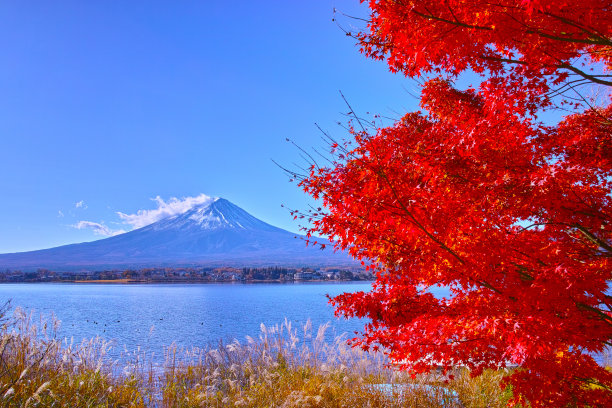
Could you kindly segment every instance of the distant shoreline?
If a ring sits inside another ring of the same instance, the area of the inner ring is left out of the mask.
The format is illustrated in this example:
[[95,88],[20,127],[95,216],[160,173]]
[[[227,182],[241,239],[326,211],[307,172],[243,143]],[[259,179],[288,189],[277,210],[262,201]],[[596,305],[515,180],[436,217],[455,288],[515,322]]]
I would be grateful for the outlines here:
[[[196,280],[181,280],[177,279],[169,280],[146,280],[124,279],[107,279],[105,280],[80,280],[57,282],[58,283],[75,283],[111,285],[127,285],[144,283],[148,284],[165,283],[187,283],[191,284],[212,283],[222,284],[224,283],[241,284],[264,283],[281,283],[285,284],[300,283],[312,283],[355,282],[372,282],[375,280],[359,279],[331,280],[319,279],[297,280],[281,280],[277,279],[255,280],[236,280],[218,281]],[[19,282],[22,283],[45,283],[43,282]]]
[[[370,282],[374,280],[358,280],[354,279],[348,280],[269,280],[226,281],[214,281],[196,280],[192,281],[180,280],[143,280],[145,281],[126,279],[113,279],[111,280],[81,280],[61,282],[56,283],[98,284],[164,284],[168,283],[187,284],[248,284],[271,283],[285,284],[304,283],[331,283],[354,282]],[[42,282],[20,282],[23,283],[44,283]]]
[[360,279],[334,280],[244,280],[240,281],[236,280],[219,281],[199,280],[144,280],[122,279],[110,279],[106,280],[74,280],[40,281],[8,281],[0,282],[0,284],[81,284],[120,285],[143,284],[263,284],[267,283],[282,284],[322,283],[342,283],[365,282],[371,282],[374,280]]
[[337,267],[326,267],[322,268],[304,267],[300,268],[275,266],[271,267],[199,267],[154,267],[127,269],[117,269],[93,271],[77,271],[73,272],[57,271],[40,268],[33,272],[17,270],[10,270],[0,271],[0,282],[13,283],[21,282],[26,283],[64,282],[110,284],[153,283],[202,283],[225,282],[266,282],[270,283],[303,282],[363,281],[375,280],[371,271],[360,269]]

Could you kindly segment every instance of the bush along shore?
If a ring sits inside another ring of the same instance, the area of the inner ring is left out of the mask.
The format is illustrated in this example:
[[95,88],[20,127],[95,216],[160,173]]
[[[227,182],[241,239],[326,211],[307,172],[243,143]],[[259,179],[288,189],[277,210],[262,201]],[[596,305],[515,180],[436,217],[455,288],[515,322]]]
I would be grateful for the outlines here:
[[183,350],[171,345],[166,348],[163,363],[155,363],[145,352],[135,352],[115,361],[107,354],[112,344],[98,337],[78,344],[57,338],[59,323],[52,318],[38,320],[18,307],[9,314],[6,306],[2,311],[0,350],[0,406],[5,407],[383,407],[504,407],[511,396],[511,390],[502,390],[499,383],[506,371],[489,371],[473,379],[465,370],[457,369],[452,380],[438,373],[414,377],[390,368],[383,354],[372,354],[348,347],[345,335],[326,342],[328,325],[313,329],[310,323],[297,329],[288,321],[274,327],[262,327],[258,337],[212,347]]

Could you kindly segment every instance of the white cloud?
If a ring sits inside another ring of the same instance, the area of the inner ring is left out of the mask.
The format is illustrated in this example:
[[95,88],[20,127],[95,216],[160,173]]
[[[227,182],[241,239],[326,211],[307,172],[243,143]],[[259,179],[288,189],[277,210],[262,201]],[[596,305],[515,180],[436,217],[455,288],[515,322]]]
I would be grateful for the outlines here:
[[139,210],[134,214],[127,214],[120,212],[117,213],[124,223],[130,225],[135,229],[143,227],[165,218],[184,213],[195,206],[213,201],[216,199],[200,193],[200,195],[193,197],[187,197],[179,198],[173,197],[166,201],[159,196],[152,199],[157,205],[157,209],[147,210]]
[[102,224],[94,222],[88,221],[80,221],[76,224],[71,226],[78,229],[91,229],[96,235],[107,236],[112,236],[120,234],[127,232],[123,229],[117,230],[113,230]]
[[58,210],[58,217],[64,217],[64,213],[60,210]]
[[[192,197],[181,197],[183,198],[172,197],[167,201],[158,196],[152,199],[156,204],[157,208],[148,210],[139,210],[134,214],[128,214],[121,212],[116,212],[120,218],[125,229],[113,229],[104,224],[90,221],[81,221],[70,226],[79,229],[88,229],[93,231],[96,235],[107,236],[113,236],[127,232],[126,230],[130,230],[140,228],[166,218],[184,213],[195,206],[212,202],[217,199],[203,194]],[[87,204],[82,200],[74,204],[76,208],[87,209]],[[58,210],[58,217],[64,217],[64,213]],[[111,224],[120,224],[117,222],[111,222]],[[127,224],[131,228],[125,228]],[[75,216],[71,211],[70,215]]]

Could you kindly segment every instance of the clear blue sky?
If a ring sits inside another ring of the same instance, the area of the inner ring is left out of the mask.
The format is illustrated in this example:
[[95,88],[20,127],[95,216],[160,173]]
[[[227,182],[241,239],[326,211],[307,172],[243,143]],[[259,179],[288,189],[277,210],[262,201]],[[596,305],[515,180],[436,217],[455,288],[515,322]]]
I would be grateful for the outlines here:
[[[75,228],[81,220],[102,225],[111,232],[133,228],[116,213],[133,214],[160,206],[152,198],[193,197],[202,194],[227,198],[259,218],[295,232],[299,227],[280,204],[303,209],[310,201],[272,162],[271,158],[287,165],[301,162],[298,151],[284,140],[290,138],[303,147],[321,146],[315,122],[340,139],[345,133],[336,124],[348,110],[337,92],[341,89],[356,110],[397,117],[403,112],[416,109],[417,101],[406,91],[415,89],[413,82],[389,73],[384,63],[366,60],[332,20],[334,7],[351,15],[368,15],[357,0],[197,1],[32,1],[8,0],[0,2],[0,194],[0,253],[29,250],[103,238],[91,228]],[[348,27],[352,21],[344,18],[341,25]]]

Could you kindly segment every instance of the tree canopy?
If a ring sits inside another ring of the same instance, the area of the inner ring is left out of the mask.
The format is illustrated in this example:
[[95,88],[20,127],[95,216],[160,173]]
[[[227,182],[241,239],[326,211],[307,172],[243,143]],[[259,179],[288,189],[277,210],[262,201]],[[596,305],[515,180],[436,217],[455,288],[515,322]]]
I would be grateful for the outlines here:
[[[612,109],[609,103],[612,61],[612,15],[608,1],[556,2],[546,1],[373,0],[368,3],[372,13],[364,30],[353,34],[367,57],[385,60],[391,70],[412,77],[428,75],[421,92],[421,111],[408,113],[393,125],[369,130],[357,116],[350,126],[351,142],[333,144],[334,161],[328,166],[313,165],[299,183],[303,190],[323,202],[323,209],[312,213],[313,225],[307,233],[325,235],[377,272],[372,291],[340,295],[332,300],[340,315],[371,319],[354,343],[366,349],[383,347],[398,364],[415,373],[465,364],[477,376],[483,369],[519,365],[503,384],[513,386],[514,403],[528,401],[533,406],[612,406],[612,373],[594,360],[593,355],[612,345],[612,298],[607,287],[612,278]],[[452,79],[466,70],[483,76],[475,88],[457,89]],[[536,117],[543,109],[565,109],[560,123],[544,123]],[[448,286],[451,296],[437,299],[427,289],[436,286]],[[603,102],[584,96],[594,84],[603,91]]]

